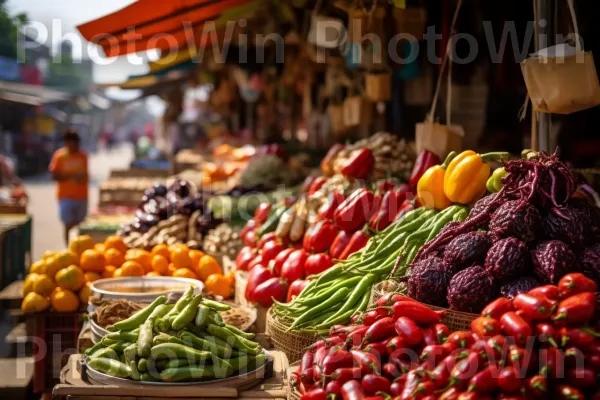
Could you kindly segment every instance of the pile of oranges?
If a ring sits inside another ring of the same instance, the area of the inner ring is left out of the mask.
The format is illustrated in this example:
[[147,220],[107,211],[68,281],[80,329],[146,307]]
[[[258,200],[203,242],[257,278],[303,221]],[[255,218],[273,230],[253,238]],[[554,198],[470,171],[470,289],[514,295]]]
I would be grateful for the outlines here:
[[147,276],[165,276],[182,277],[202,280],[208,292],[227,298],[233,294],[234,274],[224,275],[220,266],[214,258],[198,250],[190,250],[186,245],[180,244],[170,246],[157,245],[150,251],[139,249],[129,249],[120,236],[110,236],[102,243],[95,244],[90,236],[82,235],[71,241],[68,249],[57,253],[49,251],[45,253],[42,259],[32,264],[23,285],[23,293],[25,297],[22,303],[22,310],[26,313],[40,312],[50,308],[58,312],[73,312],[78,310],[81,305],[87,304],[90,292],[89,283],[101,278]]

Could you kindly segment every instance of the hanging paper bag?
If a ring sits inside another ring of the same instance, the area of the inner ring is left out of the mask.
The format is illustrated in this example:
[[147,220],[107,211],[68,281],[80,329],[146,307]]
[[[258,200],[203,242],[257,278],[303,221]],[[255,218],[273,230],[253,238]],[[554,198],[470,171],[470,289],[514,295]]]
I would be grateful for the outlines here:
[[391,99],[391,71],[382,71],[378,72],[370,71],[365,74],[365,96],[372,102],[384,102]]
[[414,36],[418,41],[422,40],[426,31],[427,19],[427,9],[418,7],[416,8],[394,8],[393,15],[396,22],[396,31],[400,34],[406,34]]
[[343,104],[332,104],[328,106],[327,111],[329,118],[330,123],[331,131],[336,138],[342,136],[345,131],[347,130],[344,121],[344,109]]
[[362,95],[348,96],[344,101],[343,106],[344,125],[348,128],[354,128],[363,124],[367,124],[371,121],[372,115],[372,106]]

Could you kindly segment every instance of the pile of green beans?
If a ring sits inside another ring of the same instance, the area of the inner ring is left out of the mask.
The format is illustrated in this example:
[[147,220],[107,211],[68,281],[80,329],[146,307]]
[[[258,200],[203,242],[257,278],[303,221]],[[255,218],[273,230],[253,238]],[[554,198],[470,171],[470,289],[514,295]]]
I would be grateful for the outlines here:
[[398,278],[406,275],[408,266],[422,245],[433,238],[448,223],[454,220],[461,221],[467,217],[467,208],[456,204],[439,213],[432,209],[418,208],[406,214],[383,231],[372,236],[364,248],[320,274],[310,277],[311,281],[298,297],[287,303],[275,302],[272,308],[274,315],[290,324],[290,331],[315,334],[325,334],[333,325],[345,323],[354,315],[366,310],[369,300],[372,286],[388,278]]
[[129,378],[137,381],[174,382],[220,379],[254,370],[268,362],[260,345],[252,341],[254,334],[244,332],[224,322],[219,313],[230,309],[228,305],[205,299],[200,295],[194,295],[191,286],[174,305],[166,305],[166,296],[160,296],[151,304],[130,317],[109,327],[110,332],[102,340],[86,351],[87,364],[90,368],[114,377]]

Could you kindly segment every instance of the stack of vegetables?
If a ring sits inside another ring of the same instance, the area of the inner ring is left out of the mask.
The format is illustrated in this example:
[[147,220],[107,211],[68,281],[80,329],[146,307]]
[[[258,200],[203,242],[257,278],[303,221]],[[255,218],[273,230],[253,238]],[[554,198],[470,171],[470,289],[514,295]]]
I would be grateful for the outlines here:
[[488,302],[500,294],[510,298],[544,284],[555,284],[568,272],[583,272],[600,283],[600,212],[592,203],[576,194],[578,183],[573,171],[555,155],[526,151],[521,159],[508,161],[490,177],[490,169],[484,162],[486,158],[471,152],[465,152],[453,159],[445,171],[443,167],[429,169],[419,182],[419,196],[422,190],[432,193],[436,207],[442,208],[453,202],[466,203],[476,200],[475,196],[487,187],[490,191],[497,191],[477,201],[465,222],[453,224],[421,249],[411,266],[411,274],[408,280],[408,296],[425,303],[467,312],[477,313]]
[[85,352],[88,367],[114,377],[132,379],[136,381],[153,381],[173,382],[221,379],[255,370],[265,364],[267,360],[262,348],[251,340],[254,335],[242,331],[223,322],[219,312],[228,310],[230,306],[204,299],[199,295],[195,295],[190,287],[174,305],[167,305],[165,296],[158,297],[150,306],[141,310],[127,319],[116,323],[108,330],[114,330],[102,338],[102,340]]
[[298,369],[291,377],[291,384],[302,393],[301,400],[330,400],[353,399],[385,400],[390,399],[462,400],[479,399],[548,399],[571,400],[596,399],[599,395],[597,376],[600,371],[600,335],[598,331],[599,320],[597,314],[596,283],[579,273],[565,275],[556,285],[547,285],[518,295],[512,300],[502,297],[486,306],[480,316],[472,322],[470,330],[452,332],[440,322],[441,312],[436,312],[422,304],[398,294],[390,294],[378,300],[377,307],[364,314],[351,325],[333,327],[329,336],[314,343],[304,354]]

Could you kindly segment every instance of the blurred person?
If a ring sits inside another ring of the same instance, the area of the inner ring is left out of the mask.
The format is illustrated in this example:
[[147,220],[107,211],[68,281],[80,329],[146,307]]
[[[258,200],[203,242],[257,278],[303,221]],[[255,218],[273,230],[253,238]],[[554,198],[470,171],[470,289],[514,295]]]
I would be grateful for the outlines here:
[[76,130],[69,130],[63,135],[64,147],[59,149],[54,154],[48,170],[52,173],[52,177],[57,183],[57,196],[59,208],[59,214],[65,228],[64,233],[65,242],[68,246],[70,230],[76,226],[84,220],[87,214],[88,201],[88,162],[87,155],[80,148],[80,137]]

